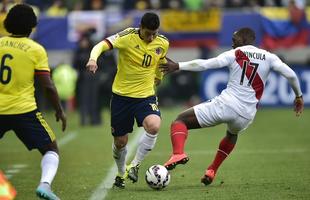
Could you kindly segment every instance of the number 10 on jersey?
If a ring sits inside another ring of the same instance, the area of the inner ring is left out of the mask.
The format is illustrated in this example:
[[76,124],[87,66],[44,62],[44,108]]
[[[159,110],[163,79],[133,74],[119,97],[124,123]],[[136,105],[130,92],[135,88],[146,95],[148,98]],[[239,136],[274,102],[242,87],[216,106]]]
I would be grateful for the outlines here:
[[144,55],[142,63],[142,67],[146,67],[150,66],[152,58],[152,56],[148,54],[144,54]]

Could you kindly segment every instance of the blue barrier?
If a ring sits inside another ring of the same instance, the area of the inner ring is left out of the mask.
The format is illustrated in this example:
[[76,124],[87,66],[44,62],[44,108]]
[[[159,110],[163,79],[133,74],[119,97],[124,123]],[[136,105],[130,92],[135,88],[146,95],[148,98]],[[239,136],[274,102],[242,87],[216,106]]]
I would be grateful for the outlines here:
[[55,18],[45,17],[40,17],[36,31],[34,34],[33,39],[37,41],[47,49],[50,50],[74,49],[76,47],[76,43],[75,43],[68,41],[68,22],[67,17],[59,17]]

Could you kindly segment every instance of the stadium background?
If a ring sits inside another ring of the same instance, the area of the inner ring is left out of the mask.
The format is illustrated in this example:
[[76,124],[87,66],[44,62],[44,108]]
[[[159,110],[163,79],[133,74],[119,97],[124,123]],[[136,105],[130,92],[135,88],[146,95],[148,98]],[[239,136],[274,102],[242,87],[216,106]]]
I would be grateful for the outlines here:
[[[60,144],[62,155],[60,169],[55,181],[55,191],[64,199],[72,199],[73,193],[83,199],[108,199],[187,199],[309,199],[310,173],[309,144],[310,66],[310,39],[309,28],[310,10],[308,1],[297,1],[294,5],[285,0],[246,1],[242,0],[104,0],[80,0],[56,1],[25,0],[33,5],[39,17],[39,23],[32,37],[47,49],[50,65],[53,71],[63,64],[68,65],[77,71],[78,78],[82,75],[82,69],[75,66],[74,58],[81,38],[86,37],[94,43],[129,26],[137,27],[141,16],[148,10],[156,11],[161,17],[161,33],[169,38],[171,46],[167,57],[177,61],[184,61],[199,58],[207,58],[215,56],[231,47],[231,35],[238,28],[248,26],[254,29],[257,35],[257,45],[277,54],[296,72],[300,79],[306,108],[302,118],[297,119],[292,111],[293,93],[284,78],[272,73],[266,86],[257,119],[240,139],[240,144],[233,155],[224,165],[219,178],[209,190],[197,186],[199,177],[211,159],[220,139],[224,134],[225,126],[193,132],[187,145],[188,153],[192,155],[189,167],[182,167],[172,174],[172,184],[162,193],[152,193],[141,180],[137,187],[129,183],[128,190],[119,192],[111,191],[98,198],[95,191],[104,177],[111,173],[109,169],[113,162],[110,146],[112,140],[109,131],[109,102],[112,78],[115,71],[116,52],[112,52],[109,56],[110,61],[103,65],[98,77],[99,93],[90,98],[98,98],[98,108],[101,112],[102,122],[81,127],[79,111],[82,105],[77,96],[81,86],[76,86],[76,93],[72,96],[64,98],[68,106],[69,127],[65,135],[61,133],[59,124],[55,123],[49,104],[44,99],[39,89],[37,93],[39,107],[46,113],[47,120],[55,131]],[[211,70],[203,73],[189,72],[179,72],[166,77],[158,89],[159,102],[163,112],[163,122],[158,144],[142,167],[140,176],[151,164],[164,162],[170,153],[169,124],[181,110],[217,95],[225,86],[228,74],[226,70]],[[8,134],[0,142],[0,168],[17,189],[18,194],[17,199],[24,200],[33,199],[33,190],[36,186],[39,175],[39,165],[32,166],[41,159],[37,152],[29,154],[13,134]],[[4,0],[0,5],[0,20],[3,20],[7,11],[14,2],[9,0]],[[1,35],[6,35],[1,22],[0,29]],[[201,166],[201,157],[206,155],[206,160]],[[186,190],[182,197],[176,194]],[[205,135],[204,131],[212,134]]]
[[[168,56],[176,61],[184,61],[199,58],[206,58],[215,56],[231,47],[231,35],[238,28],[248,26],[255,30],[257,38],[257,45],[277,54],[296,71],[300,78],[304,99],[306,106],[310,106],[310,80],[309,76],[310,54],[309,44],[310,40],[309,28],[310,10],[305,1],[296,1],[295,5],[291,5],[288,1],[244,1],[240,0],[224,1],[203,1],[199,0],[169,1],[154,0],[150,1],[123,1],[119,0],[113,1],[106,0],[80,1],[34,1],[27,1],[34,5],[39,16],[39,24],[32,38],[44,46],[48,51],[50,65],[53,69],[62,64],[70,64],[74,69],[74,52],[82,35],[87,33],[92,41],[96,43],[105,37],[115,33],[127,27],[138,27],[140,17],[146,9],[155,9],[161,19],[161,33],[167,36],[171,44]],[[186,102],[190,104],[211,98],[218,94],[225,85],[227,78],[227,72],[210,71],[203,73],[180,72],[166,78],[159,88],[158,94],[162,105],[170,105],[176,101],[182,103]],[[261,101],[261,105],[272,106],[290,106],[294,95],[284,79],[272,73]],[[108,92],[112,79],[107,79],[115,73],[115,64],[101,67],[99,80],[101,91]],[[108,106],[108,99],[102,99],[98,102],[104,102],[102,106]],[[81,72],[84,69],[76,69]],[[40,106],[45,103],[39,102]],[[108,70],[104,68],[113,68]]]

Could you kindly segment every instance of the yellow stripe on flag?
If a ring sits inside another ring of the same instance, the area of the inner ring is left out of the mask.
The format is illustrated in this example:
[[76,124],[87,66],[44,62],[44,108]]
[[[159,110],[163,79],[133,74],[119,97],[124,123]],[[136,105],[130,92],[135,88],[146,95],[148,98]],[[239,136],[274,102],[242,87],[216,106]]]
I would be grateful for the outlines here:
[[262,8],[260,12],[262,15],[272,20],[288,20],[290,18],[289,13],[287,8],[273,7],[264,7],[266,8]]

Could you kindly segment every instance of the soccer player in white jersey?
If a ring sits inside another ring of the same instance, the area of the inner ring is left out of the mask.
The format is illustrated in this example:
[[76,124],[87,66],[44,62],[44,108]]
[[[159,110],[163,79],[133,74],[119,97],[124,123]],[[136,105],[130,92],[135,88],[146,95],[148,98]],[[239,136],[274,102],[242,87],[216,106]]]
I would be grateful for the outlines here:
[[296,96],[294,103],[296,117],[302,113],[304,105],[298,78],[292,69],[284,63],[274,54],[262,49],[253,46],[255,39],[255,33],[249,28],[242,28],[233,34],[232,43],[233,49],[225,52],[214,58],[205,60],[199,59],[186,62],[182,62],[176,63],[170,60],[167,64],[161,65],[161,70],[166,73],[169,73],[177,70],[200,71],[228,66],[230,73],[227,88],[223,90],[219,96],[188,109],[181,113],[171,125],[171,140],[173,148],[173,152],[170,158],[164,165],[169,170],[173,170],[177,164],[185,164],[189,159],[184,150],[185,143],[189,129],[194,129],[214,126],[223,123],[227,123],[227,130],[226,135],[221,141],[213,162],[209,166],[206,170],[204,175],[201,179],[201,182],[207,185],[213,181],[220,165],[231,152],[235,146],[239,133],[251,124],[255,116],[257,109],[257,104],[262,96],[267,77],[271,70],[276,71],[287,79]]

